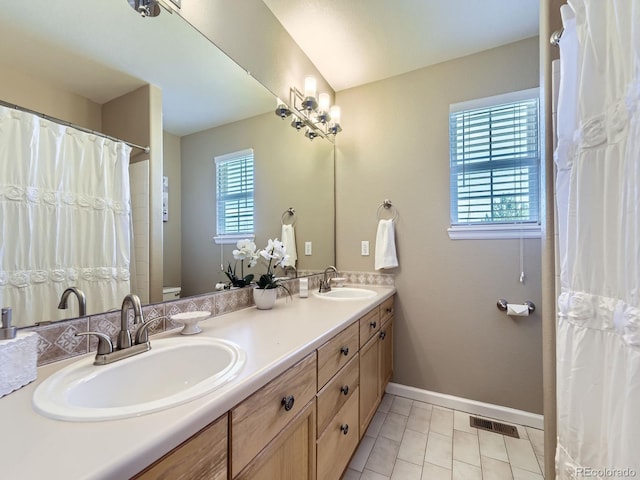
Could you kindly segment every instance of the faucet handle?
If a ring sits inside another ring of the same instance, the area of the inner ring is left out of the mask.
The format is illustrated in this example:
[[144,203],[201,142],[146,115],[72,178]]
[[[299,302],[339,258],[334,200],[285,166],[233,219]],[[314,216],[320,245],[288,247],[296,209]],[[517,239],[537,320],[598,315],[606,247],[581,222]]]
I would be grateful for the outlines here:
[[109,354],[113,352],[113,344],[109,336],[103,333],[90,331],[88,332],[80,332],[76,333],[76,336],[88,336],[93,335],[98,338],[98,344],[97,355]]
[[162,317],[157,317],[142,323],[135,333],[135,345],[148,342],[148,327],[153,323],[160,319]]

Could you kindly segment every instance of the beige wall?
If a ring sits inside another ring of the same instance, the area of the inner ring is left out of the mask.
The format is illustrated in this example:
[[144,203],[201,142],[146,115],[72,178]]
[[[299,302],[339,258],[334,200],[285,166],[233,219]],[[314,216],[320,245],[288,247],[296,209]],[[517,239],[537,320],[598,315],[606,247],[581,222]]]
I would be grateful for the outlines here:
[[169,215],[169,222],[163,222],[163,249],[164,255],[163,266],[164,286],[181,286],[181,160],[181,138],[164,131],[163,152],[163,175],[168,177],[169,183],[169,201],[168,205]]
[[[188,295],[211,291],[216,282],[227,280],[220,270],[221,247],[212,241],[216,233],[215,196],[215,156],[249,148],[254,148],[256,245],[262,249],[269,238],[280,238],[282,213],[289,207],[295,208],[297,217],[296,236],[299,269],[320,269],[335,262],[334,238],[333,145],[318,138],[311,143],[303,134],[292,129],[287,121],[280,121],[272,113],[260,116],[183,137],[181,141],[182,178],[182,293]],[[304,241],[313,241],[313,255],[309,257],[304,255]],[[235,246],[226,244],[224,254],[225,269]],[[256,267],[254,274],[264,273],[264,267]]]
[[72,123],[79,126],[101,132],[101,106],[81,96],[63,90],[48,82],[43,81],[25,73],[18,71],[14,68],[0,65],[0,100],[7,102]]
[[496,309],[496,302],[500,297],[516,302],[530,300],[541,308],[540,239],[523,241],[526,284],[519,284],[520,240],[450,240],[447,234],[449,223],[448,110],[451,103],[538,86],[538,38],[527,40],[338,93],[337,99],[343,110],[343,131],[337,139],[336,156],[337,256],[338,268],[346,270],[374,270],[374,256],[360,257],[360,240],[369,240],[373,251],[376,228],[376,210],[385,198],[390,198],[400,213],[396,233],[400,266],[395,272],[398,298],[394,381],[402,384],[538,413],[542,413],[541,319],[539,313],[514,321]]

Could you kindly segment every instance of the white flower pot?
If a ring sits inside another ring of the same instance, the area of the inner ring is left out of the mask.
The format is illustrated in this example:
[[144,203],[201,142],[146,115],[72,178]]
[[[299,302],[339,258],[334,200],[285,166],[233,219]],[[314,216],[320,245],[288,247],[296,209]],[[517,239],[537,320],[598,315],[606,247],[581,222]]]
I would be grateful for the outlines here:
[[270,289],[266,289],[254,288],[253,293],[254,303],[258,309],[265,310],[272,309],[274,305],[277,298],[277,288]]

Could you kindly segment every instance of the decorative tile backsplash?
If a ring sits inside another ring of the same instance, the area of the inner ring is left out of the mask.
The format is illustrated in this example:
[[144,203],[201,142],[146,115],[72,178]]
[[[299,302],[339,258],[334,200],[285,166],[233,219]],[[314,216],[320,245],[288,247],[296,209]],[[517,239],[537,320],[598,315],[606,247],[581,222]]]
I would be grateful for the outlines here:
[[[94,337],[75,337],[78,332],[96,331],[108,334],[115,344],[120,329],[121,319],[120,311],[106,313],[60,321],[52,324],[27,328],[26,331],[35,331],[38,335],[38,365],[40,366],[95,351],[98,343]],[[211,311],[213,316],[218,316],[238,310],[254,306],[251,287],[206,294],[142,307],[145,321],[154,320],[154,324],[149,326],[149,334],[155,334],[183,326],[171,321],[170,316],[182,312],[204,310]],[[345,277],[348,284],[387,286],[394,286],[394,275],[374,272],[340,272],[340,276]],[[301,272],[300,274],[309,274],[309,290],[318,289],[322,275],[315,272]],[[298,278],[283,281],[293,296],[300,292]],[[133,311],[129,309],[128,323],[133,336],[138,326],[133,326]],[[282,297],[288,295],[281,288],[277,296]]]

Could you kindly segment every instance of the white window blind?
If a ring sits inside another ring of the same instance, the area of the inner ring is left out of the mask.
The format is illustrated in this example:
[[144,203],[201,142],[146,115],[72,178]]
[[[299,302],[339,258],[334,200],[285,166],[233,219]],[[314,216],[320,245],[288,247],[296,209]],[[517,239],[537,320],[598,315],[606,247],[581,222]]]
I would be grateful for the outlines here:
[[253,237],[254,231],[254,158],[252,149],[245,150],[215,157],[216,171],[216,194],[217,234],[215,238],[217,243],[233,243],[241,238]]
[[450,157],[451,223],[452,227],[487,225],[539,225],[539,196],[540,184],[539,175],[540,151],[537,89],[460,104],[452,105],[450,115]]

